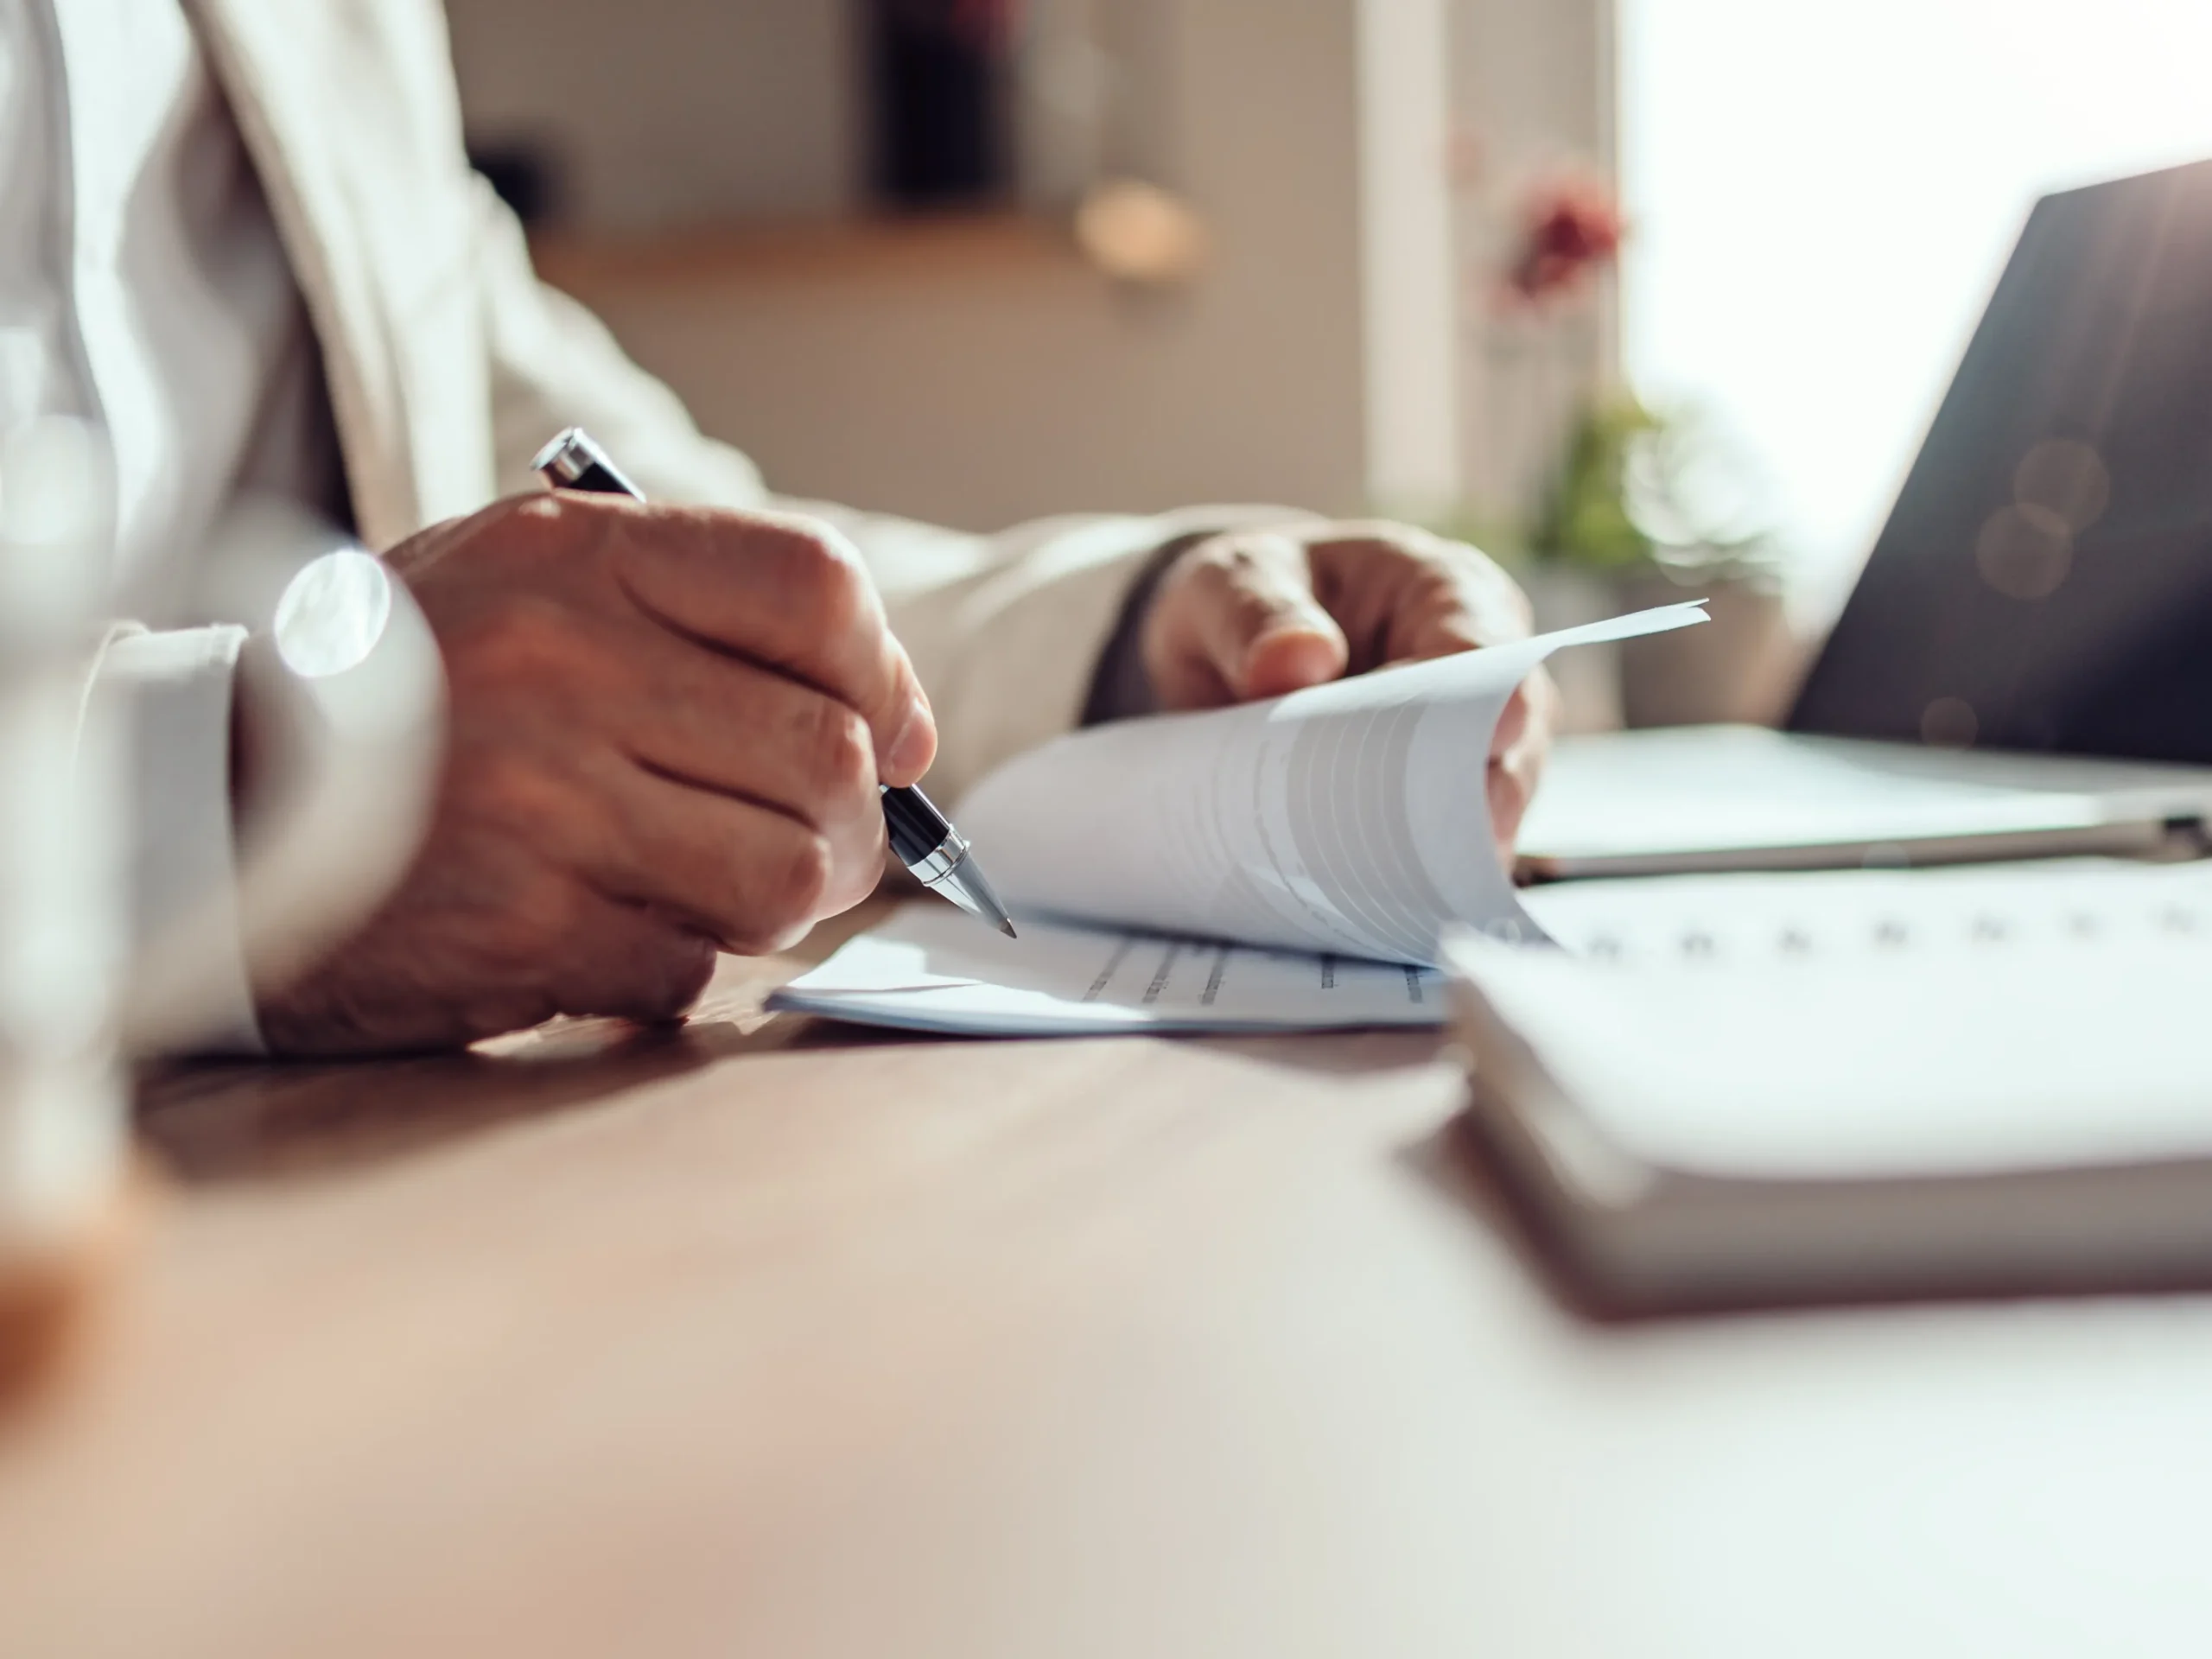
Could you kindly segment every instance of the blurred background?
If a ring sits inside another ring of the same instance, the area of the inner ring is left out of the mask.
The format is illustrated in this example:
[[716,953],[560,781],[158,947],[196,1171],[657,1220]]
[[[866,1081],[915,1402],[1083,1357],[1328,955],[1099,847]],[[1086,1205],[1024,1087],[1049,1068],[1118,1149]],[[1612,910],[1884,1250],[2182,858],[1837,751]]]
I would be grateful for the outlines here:
[[1862,0],[1847,9],[1765,0],[448,0],[476,159],[530,224],[543,272],[595,308],[713,430],[754,454],[778,488],[982,530],[1044,512],[1269,499],[1340,514],[1381,512],[1467,534],[1519,565],[1548,624],[1694,589],[1718,596],[1720,627],[1587,668],[1569,689],[1575,726],[1771,716],[1786,701],[1802,647],[1842,601],[2032,200],[2046,190],[2212,156],[2212,9],[2199,0]]

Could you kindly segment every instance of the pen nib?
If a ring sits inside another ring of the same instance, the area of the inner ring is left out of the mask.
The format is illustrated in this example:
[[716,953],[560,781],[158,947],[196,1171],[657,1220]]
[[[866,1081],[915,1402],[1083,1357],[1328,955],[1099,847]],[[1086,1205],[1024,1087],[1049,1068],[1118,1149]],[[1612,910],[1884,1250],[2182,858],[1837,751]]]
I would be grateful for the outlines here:
[[971,858],[963,855],[951,870],[930,885],[934,892],[988,925],[996,928],[1011,939],[1019,938],[1006,910]]

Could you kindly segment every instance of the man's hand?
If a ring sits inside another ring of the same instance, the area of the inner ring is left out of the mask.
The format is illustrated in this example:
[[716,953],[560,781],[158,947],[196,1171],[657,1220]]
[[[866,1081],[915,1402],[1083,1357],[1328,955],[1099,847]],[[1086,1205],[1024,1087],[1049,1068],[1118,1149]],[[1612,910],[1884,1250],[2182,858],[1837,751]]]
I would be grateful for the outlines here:
[[[1396,524],[1302,523],[1272,531],[1234,532],[1197,543],[1181,554],[1163,576],[1143,624],[1141,649],[1154,695],[1163,710],[1202,709],[1274,696],[1393,663],[1437,657],[1526,637],[1531,626],[1528,603],[1517,587],[1490,558],[1470,546]],[[1548,747],[1556,694],[1541,669],[1517,690],[1499,720],[1490,759],[1488,782],[1492,819],[1501,855],[1509,857]]]
[[449,746],[433,827],[409,877],[365,931],[304,982],[260,997],[262,1030],[276,1052],[333,1053],[453,1046],[567,1014],[672,1019],[690,1004],[711,975],[715,950],[771,952],[870,893],[883,870],[885,830],[877,785],[914,783],[934,759],[937,734],[929,706],[858,557],[829,531],[793,518],[650,507],[607,497],[520,498],[423,533],[391,556],[437,635],[449,682]]

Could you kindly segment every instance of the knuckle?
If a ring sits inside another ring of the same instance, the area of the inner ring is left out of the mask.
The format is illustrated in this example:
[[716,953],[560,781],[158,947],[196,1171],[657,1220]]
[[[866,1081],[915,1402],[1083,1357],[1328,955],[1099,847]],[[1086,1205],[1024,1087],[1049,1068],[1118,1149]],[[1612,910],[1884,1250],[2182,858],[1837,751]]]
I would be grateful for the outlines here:
[[1246,583],[1255,567],[1255,556],[1250,548],[1234,543],[1224,542],[1208,544],[1194,552],[1180,574],[1180,584],[1196,601],[1211,604],[1227,599]]
[[757,866],[763,885],[760,893],[724,935],[723,944],[739,955],[767,955],[788,946],[806,931],[823,912],[835,874],[834,854],[826,838],[810,832],[796,831],[773,853],[761,859]]
[[455,756],[451,771],[456,786],[450,791],[452,805],[484,832],[560,822],[574,804],[563,783],[530,754],[502,746],[466,756]]
[[506,496],[480,511],[476,522],[487,526],[502,526],[514,522],[535,525],[554,525],[572,516],[575,503],[570,499],[552,493],[531,493]]
[[852,797],[873,788],[875,779],[873,740],[868,723],[856,711],[836,701],[826,697],[817,699],[810,743],[813,775],[818,785],[833,798]]
[[783,559],[787,575],[787,588],[804,624],[810,632],[824,637],[841,637],[866,622],[873,596],[867,575],[842,541],[825,530],[796,525],[783,531]]
[[1239,544],[1236,532],[1223,532],[1189,539],[1179,544],[1171,544],[1172,556],[1165,566],[1160,586],[1163,593],[1219,582],[1236,557]]
[[577,632],[564,607],[551,599],[525,594],[512,596],[477,621],[455,645],[456,668],[467,677],[501,682],[537,683],[564,678],[575,664],[580,645]]
[[505,498],[485,509],[474,522],[480,529],[474,537],[508,571],[568,568],[603,541],[607,534],[607,504],[596,499],[549,493]]
[[812,921],[830,890],[836,872],[832,849],[825,837],[810,833],[796,837],[792,848],[786,855],[780,886],[780,919],[787,927]]
[[479,510],[461,524],[461,535],[468,542],[497,542],[515,535],[540,537],[563,518],[563,503],[552,494],[524,494],[504,497]]
[[1228,579],[1258,568],[1262,562],[1262,543],[1248,535],[1219,538],[1202,550],[1198,561],[1201,569],[1216,580]]
[[1218,563],[1239,544],[1240,536],[1236,531],[1222,531],[1198,538],[1186,547],[1181,556],[1180,562],[1184,568],[1188,569]]
[[1361,520],[1333,523],[1315,546],[1355,558],[1401,560],[1421,566],[1434,566],[1446,563],[1451,543],[1428,531],[1414,527],[1382,521]]

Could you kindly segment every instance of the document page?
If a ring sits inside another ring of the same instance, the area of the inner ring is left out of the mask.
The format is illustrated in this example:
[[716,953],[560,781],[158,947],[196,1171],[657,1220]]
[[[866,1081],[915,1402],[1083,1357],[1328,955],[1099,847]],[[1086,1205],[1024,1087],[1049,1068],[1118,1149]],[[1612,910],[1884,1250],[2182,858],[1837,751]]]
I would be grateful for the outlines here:
[[1514,690],[1556,650],[1669,630],[1707,620],[1700,604],[1689,602],[1470,653],[1360,675],[1268,702],[1217,711],[1123,721],[1071,734],[1009,762],[970,791],[956,815],[996,888],[1029,931],[1040,917],[1405,964],[1433,964],[1441,931],[1456,924],[1511,941],[1544,937],[1521,905],[1497,854],[1487,800],[1487,760],[1495,726]]
[[1445,1017],[1442,981],[1432,969],[1338,957],[1236,947],[1215,942],[1025,921],[1020,940],[1010,940],[949,906],[932,899],[905,907],[887,924],[850,942],[824,964],[775,995],[770,1007],[897,1028],[947,1033],[1039,1035],[1437,1026]]

